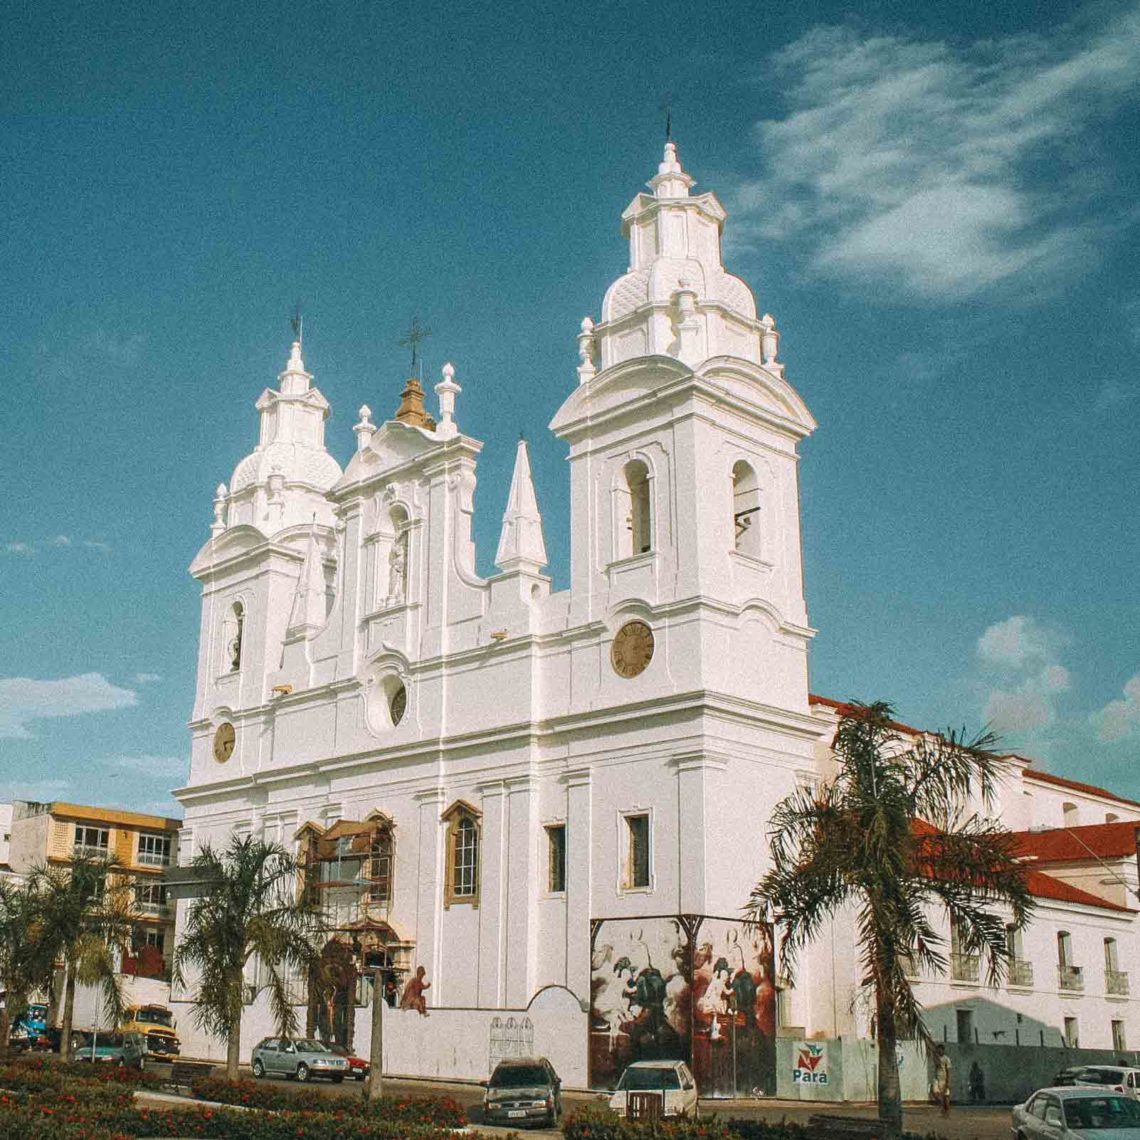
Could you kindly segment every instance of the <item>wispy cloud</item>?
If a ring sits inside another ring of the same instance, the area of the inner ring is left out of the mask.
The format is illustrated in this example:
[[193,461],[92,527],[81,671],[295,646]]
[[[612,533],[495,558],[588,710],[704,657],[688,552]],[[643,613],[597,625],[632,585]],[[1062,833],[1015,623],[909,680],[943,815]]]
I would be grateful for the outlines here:
[[1048,727],[1056,720],[1056,700],[1072,685],[1069,672],[1057,657],[1063,637],[1027,615],[1015,615],[986,628],[976,644],[977,657],[990,682],[984,701],[984,719],[1000,733],[1026,734]]
[[144,754],[140,755],[127,755],[121,754],[102,758],[98,762],[99,766],[116,775],[122,774],[166,780],[184,778],[189,770],[189,759],[182,757]]
[[136,684],[147,684],[160,682],[162,679],[161,675],[153,673],[142,672],[134,675],[132,679]]
[[111,545],[105,541],[93,539],[79,539],[65,534],[58,534],[45,540],[39,541],[14,540],[5,542],[3,548],[6,553],[24,556],[32,556],[43,551],[71,550],[76,551],[91,551],[101,554],[109,554],[113,549]]
[[28,739],[34,735],[30,726],[37,720],[68,717],[129,707],[137,704],[137,695],[134,690],[114,685],[100,673],[89,673],[69,677],[47,680],[16,677],[0,679],[0,738]]
[[1123,688],[1123,697],[1108,703],[1101,709],[1093,713],[1090,720],[1097,733],[1099,739],[1104,742],[1120,741],[1133,737],[1140,737],[1140,673],[1127,680]]
[[[845,27],[817,27],[774,56],[765,79],[783,88],[791,109],[786,119],[762,121],[756,128],[761,175],[735,187],[736,240],[796,240],[809,248],[809,268],[818,275],[863,284],[870,279],[909,295],[939,298],[967,297],[995,284],[1031,277],[1038,285],[1060,271],[1095,259],[1095,246],[1112,206],[1097,214],[1095,206],[1107,180],[1100,153],[1082,144],[1081,131],[1113,113],[1113,96],[1136,86],[1140,63],[1140,6],[1133,4],[1094,30],[1059,24],[1049,37],[1016,36],[963,46],[891,35],[864,35]],[[1041,177],[1041,161],[1048,161],[1048,177]]]

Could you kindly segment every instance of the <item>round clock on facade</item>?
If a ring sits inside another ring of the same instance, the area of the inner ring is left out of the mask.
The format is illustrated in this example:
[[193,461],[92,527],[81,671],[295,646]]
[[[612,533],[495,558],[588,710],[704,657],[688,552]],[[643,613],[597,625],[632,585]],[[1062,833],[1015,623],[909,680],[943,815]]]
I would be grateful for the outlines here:
[[400,684],[391,695],[389,702],[389,710],[393,726],[399,725],[406,711],[407,701],[407,693],[404,685]]
[[623,678],[632,678],[643,672],[650,662],[654,651],[654,641],[653,632],[647,624],[641,621],[636,620],[625,623],[618,631],[612,644],[611,659],[614,670]]
[[230,722],[224,722],[215,730],[213,745],[215,759],[220,763],[228,760],[232,754],[235,743],[235,728]]

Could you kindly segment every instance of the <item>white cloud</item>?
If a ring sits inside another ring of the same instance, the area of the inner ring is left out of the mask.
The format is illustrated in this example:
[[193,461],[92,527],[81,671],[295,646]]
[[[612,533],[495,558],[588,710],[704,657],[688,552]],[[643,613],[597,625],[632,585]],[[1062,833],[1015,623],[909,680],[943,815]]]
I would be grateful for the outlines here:
[[116,774],[123,773],[139,776],[180,779],[186,776],[189,770],[189,759],[181,757],[142,754],[144,755],[117,755],[105,757],[98,761],[100,766]]
[[1030,662],[1045,660],[1051,653],[1050,634],[1030,616],[1015,615],[1005,620],[991,625],[983,633],[977,643],[977,655],[987,664],[1014,669],[1023,668]]
[[[791,110],[785,119],[760,122],[756,131],[762,175],[735,188],[736,239],[806,240],[812,270],[822,276],[862,282],[873,276],[878,282],[927,297],[961,297],[1031,273],[1038,284],[1051,273],[1092,259],[1094,238],[1108,218],[1092,218],[1102,171],[1097,167],[1098,152],[1082,146],[1081,132],[1114,109],[1113,96],[1134,86],[1140,63],[1140,6],[1133,4],[1094,32],[1057,24],[1050,37],[1018,36],[966,45],[859,33],[849,28],[817,27],[773,57],[764,82],[782,85]],[[1039,177],[1042,159],[1048,162],[1048,177]]]
[[163,679],[160,674],[142,672],[134,675],[133,680],[135,683],[142,684],[157,683]]
[[100,540],[81,540],[60,534],[41,542],[9,541],[4,544],[5,552],[28,556],[35,555],[42,548],[61,550],[66,549],[80,549],[96,551],[101,554],[111,553],[112,545]]
[[110,553],[112,549],[111,545],[105,542],[96,540],[86,540],[82,542],[82,546],[87,549],[94,550],[100,553],[106,554]]
[[1097,732],[1099,739],[1105,742],[1111,742],[1121,740],[1131,736],[1140,730],[1140,673],[1127,680],[1123,688],[1124,698],[1112,701],[1093,714],[1090,719]]
[[0,738],[31,738],[33,734],[29,726],[36,720],[65,717],[124,708],[137,704],[137,695],[133,690],[116,686],[98,672],[51,680],[41,680],[17,677],[0,679]]
[[1056,704],[1059,696],[1071,688],[1070,671],[1056,658],[1063,638],[1030,616],[1015,615],[988,627],[978,639],[976,650],[979,661],[992,680],[984,699],[984,719],[1000,733],[1030,733],[1052,725],[1056,719]]
[[49,538],[47,545],[54,547],[68,547],[72,544],[69,536],[65,535],[58,535],[50,539]]
[[5,552],[26,556],[34,555],[35,551],[35,547],[25,542],[17,541],[5,542]]

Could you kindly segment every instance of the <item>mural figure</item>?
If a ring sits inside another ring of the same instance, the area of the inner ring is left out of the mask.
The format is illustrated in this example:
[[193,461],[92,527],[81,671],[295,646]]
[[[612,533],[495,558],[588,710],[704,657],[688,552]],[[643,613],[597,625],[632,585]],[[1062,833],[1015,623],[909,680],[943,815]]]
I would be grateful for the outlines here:
[[690,1063],[701,1089],[712,1095],[770,1095],[775,1093],[775,972],[771,933],[767,927],[747,927],[735,920],[682,915],[634,920],[605,920],[594,924],[591,985],[590,1082],[593,1087],[612,1087],[627,1063],[641,1059],[678,1059]]
[[411,1009],[418,1011],[422,1016],[429,1016],[426,1006],[425,991],[430,987],[430,983],[425,980],[426,970],[424,966],[418,966],[414,977],[409,979],[405,987],[400,1003],[400,1009],[404,1010]]

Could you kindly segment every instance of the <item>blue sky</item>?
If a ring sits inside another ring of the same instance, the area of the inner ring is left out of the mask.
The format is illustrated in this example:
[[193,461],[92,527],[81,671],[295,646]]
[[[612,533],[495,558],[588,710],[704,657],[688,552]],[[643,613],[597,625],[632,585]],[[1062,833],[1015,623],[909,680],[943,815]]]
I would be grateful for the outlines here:
[[565,452],[545,427],[575,382],[577,326],[627,264],[618,215],[658,162],[666,91],[685,167],[730,208],[726,256],[781,324],[783,359],[821,426],[803,448],[802,505],[814,690],[834,697],[888,698],[912,724],[994,724],[1047,768],[1140,797],[1140,637],[1137,632],[1137,421],[1140,6],[1134,3],[839,4],[805,2],[776,11],[751,4],[244,4],[223,15],[188,5],[72,3],[11,6],[0,46],[0,146],[5,206],[0,251],[4,509],[0,510],[0,793],[165,809],[185,770],[198,621],[197,591],[185,568],[208,533],[213,489],[256,442],[255,399],[285,363],[293,301],[306,312],[306,362],[333,407],[328,443],[343,462],[359,404],[394,411],[407,363],[396,343],[413,313],[431,325],[426,374],[455,361],[462,429],[486,441],[475,508],[481,567],[490,570],[519,429],[528,435],[556,585],[566,585],[568,534]]

